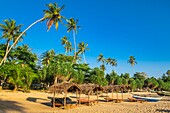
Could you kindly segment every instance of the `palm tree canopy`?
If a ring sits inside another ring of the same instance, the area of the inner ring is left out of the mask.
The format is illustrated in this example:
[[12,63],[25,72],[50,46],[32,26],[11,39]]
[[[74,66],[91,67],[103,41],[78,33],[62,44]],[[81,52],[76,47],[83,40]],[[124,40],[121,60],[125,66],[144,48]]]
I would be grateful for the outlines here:
[[97,59],[98,63],[100,61],[103,63],[105,63],[106,59],[104,58],[103,54],[100,54]]
[[63,45],[67,43],[68,41],[68,39],[65,35],[62,39],[61,37],[61,44]]
[[111,58],[110,63],[112,66],[117,66],[117,62],[116,59]]
[[66,25],[68,29],[67,28],[67,32],[69,32],[73,30],[77,32],[77,28],[80,28],[80,26],[77,26],[78,20],[73,19],[75,18],[69,18],[71,19],[66,19],[67,23],[67,25]]
[[82,54],[80,53],[85,53],[86,50],[89,50],[89,48],[87,48],[88,44],[86,44],[83,42],[79,43],[78,46],[79,50],[78,53]]
[[136,60],[134,56],[130,56],[128,62],[129,64],[130,62],[131,66],[135,66],[133,65],[137,64]]
[[68,41],[65,46],[64,49],[65,47],[66,52],[71,52],[73,48],[72,49],[72,45],[71,42]]
[[[21,25],[21,24],[17,26],[16,23],[16,21],[12,19],[6,19],[5,21],[4,19],[4,24],[0,24],[0,29],[3,33],[2,32],[2,37],[1,38],[7,39],[7,43],[9,43],[11,41],[15,42],[16,38],[21,34],[21,30],[20,32],[22,26],[24,25]],[[19,38],[21,39],[24,37]]]
[[56,30],[58,30],[58,26],[59,22],[63,22],[62,21],[61,19],[65,18],[63,16],[62,17],[60,13],[62,9],[64,9],[65,6],[64,5],[60,8],[57,3],[51,4],[53,3],[49,3],[48,5],[47,3],[48,10],[44,10],[43,13],[44,11],[44,15],[45,19],[49,20],[47,22],[47,31],[49,31],[52,25],[55,24]]
[[48,66],[53,59],[55,55],[55,54],[54,50],[52,50],[45,52],[42,56],[42,64]]

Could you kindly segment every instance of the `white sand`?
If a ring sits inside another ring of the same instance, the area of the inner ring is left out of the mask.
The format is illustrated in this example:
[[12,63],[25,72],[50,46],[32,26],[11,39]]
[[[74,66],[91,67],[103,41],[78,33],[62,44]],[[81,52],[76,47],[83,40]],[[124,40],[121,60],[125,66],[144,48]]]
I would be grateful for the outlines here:
[[[32,93],[15,92],[9,91],[0,91],[0,113],[19,113],[23,112],[26,113],[153,113],[166,112],[166,113],[170,112],[170,97],[163,97],[165,98],[161,101],[157,102],[150,103],[152,102],[146,102],[142,103],[136,102],[124,102],[118,103],[108,102],[104,102],[103,99],[105,97],[99,97],[99,104],[92,106],[80,105],[75,108],[69,109],[52,108],[51,105],[50,99],[48,99],[48,97],[52,97],[53,95],[48,93],[33,91],[30,92]],[[128,93],[127,93],[123,95],[124,99],[127,99],[129,97],[133,96],[132,95]],[[89,98],[93,99],[96,99],[96,96],[92,96]],[[80,96],[84,98],[87,97],[86,95],[82,95]],[[113,97],[114,98],[116,98],[116,94],[114,92]],[[75,96],[75,94],[70,94],[67,96]],[[120,93],[119,96],[120,100],[122,97],[122,96]],[[56,95],[59,97],[63,97],[63,95]],[[112,97],[112,94],[109,94],[110,97]],[[145,92],[145,93],[142,94],[150,94]]]

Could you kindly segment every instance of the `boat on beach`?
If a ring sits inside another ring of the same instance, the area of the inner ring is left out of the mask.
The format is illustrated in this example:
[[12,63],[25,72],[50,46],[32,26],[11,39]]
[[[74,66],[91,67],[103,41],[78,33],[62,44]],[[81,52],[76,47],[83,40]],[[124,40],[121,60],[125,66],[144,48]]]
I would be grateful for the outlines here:
[[147,97],[135,95],[133,95],[133,99],[134,98],[142,100],[145,100],[149,102],[157,102],[163,98],[164,97]]
[[159,94],[157,95],[164,96],[170,96],[170,92],[166,91],[159,91],[155,93]]

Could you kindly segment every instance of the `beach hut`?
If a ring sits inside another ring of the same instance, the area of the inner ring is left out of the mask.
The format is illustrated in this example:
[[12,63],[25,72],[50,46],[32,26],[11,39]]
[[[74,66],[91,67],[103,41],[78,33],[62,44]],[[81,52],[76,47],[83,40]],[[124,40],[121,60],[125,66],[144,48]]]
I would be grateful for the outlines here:
[[[78,97],[80,100],[80,93],[81,89],[77,84],[73,83],[63,83],[61,84],[56,84],[49,87],[49,92],[54,94],[52,102],[53,102],[52,105],[53,103],[53,107],[55,107],[55,99],[56,93],[63,94],[64,96],[64,107],[65,107],[67,103],[66,102],[67,93],[69,92],[73,92],[74,93],[75,91],[76,95],[77,103],[78,101]],[[79,93],[79,97],[78,95]]]
[[[109,101],[113,101],[116,99],[113,99],[113,92],[116,92],[116,98],[117,98],[115,102],[118,102],[123,101],[123,92],[127,90],[129,87],[126,85],[110,85],[108,86],[104,86],[103,89],[104,87],[104,91],[105,93],[106,91],[107,95],[105,99],[107,102]],[[120,92],[121,90],[122,95],[122,99],[118,99],[118,92]],[[108,92],[112,92],[112,98],[111,98],[108,96]]]
[[98,95],[100,91],[103,91],[103,87],[99,86],[101,85],[93,84],[82,84],[84,85],[80,85],[80,86],[82,90],[81,92],[88,95],[88,99],[80,99],[81,102],[84,103],[82,102],[87,103],[90,105],[94,104],[96,101],[96,100],[90,100],[90,95],[94,93],[96,93],[97,99],[97,103],[98,103],[98,99],[99,95]]

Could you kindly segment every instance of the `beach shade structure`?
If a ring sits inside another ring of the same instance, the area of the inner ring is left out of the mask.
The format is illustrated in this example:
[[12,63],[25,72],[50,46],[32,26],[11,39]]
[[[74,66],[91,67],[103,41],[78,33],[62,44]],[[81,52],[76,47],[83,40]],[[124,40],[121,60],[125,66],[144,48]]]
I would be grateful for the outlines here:
[[101,91],[103,91],[103,87],[99,85],[95,84],[84,84],[80,85],[82,91],[81,92],[88,95],[88,100],[86,99],[80,99],[81,103],[85,102],[89,104],[90,106],[93,102],[94,104],[96,100],[90,100],[90,95],[94,93],[96,93],[97,97],[97,104],[98,102],[98,97],[99,97],[98,93]]
[[[64,102],[60,101],[62,105],[63,103],[64,107],[68,104],[70,104],[73,102],[69,103],[70,101],[71,100],[69,99],[68,99],[67,95],[68,91],[69,92],[75,93],[76,91],[76,98],[78,103],[78,97],[80,100],[80,93],[81,89],[77,84],[73,83],[64,83],[60,84],[57,84],[50,86],[48,90],[49,92],[54,94],[52,101],[53,107],[55,107],[55,99],[56,101],[55,97],[56,93],[63,94],[64,96]],[[79,93],[79,97],[78,95]],[[68,102],[67,100],[69,100]]]
[[[123,101],[123,92],[128,90],[129,86],[125,85],[110,85],[102,87],[104,88],[104,92],[108,93],[107,94],[106,98],[104,98],[107,102],[110,101],[114,101],[115,100],[115,102],[118,102]],[[119,93],[121,90],[122,95],[122,99],[118,99],[118,91]],[[113,100],[113,92],[116,92],[116,99],[117,97],[116,101],[114,98]],[[109,97],[108,94],[109,93],[112,92],[112,98]]]

